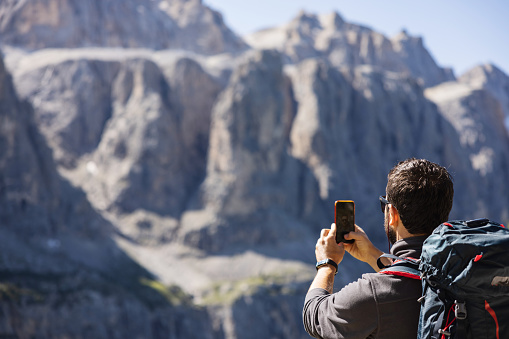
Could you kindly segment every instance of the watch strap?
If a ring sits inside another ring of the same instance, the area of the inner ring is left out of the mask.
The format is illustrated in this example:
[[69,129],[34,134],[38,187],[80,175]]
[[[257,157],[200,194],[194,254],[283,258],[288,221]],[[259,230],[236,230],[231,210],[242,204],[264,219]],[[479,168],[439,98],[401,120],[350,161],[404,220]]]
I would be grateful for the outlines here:
[[319,261],[316,263],[316,267],[317,271],[320,267],[327,265],[332,265],[335,269],[335,274],[337,274],[338,270],[338,264],[331,259],[327,258],[327,259]]

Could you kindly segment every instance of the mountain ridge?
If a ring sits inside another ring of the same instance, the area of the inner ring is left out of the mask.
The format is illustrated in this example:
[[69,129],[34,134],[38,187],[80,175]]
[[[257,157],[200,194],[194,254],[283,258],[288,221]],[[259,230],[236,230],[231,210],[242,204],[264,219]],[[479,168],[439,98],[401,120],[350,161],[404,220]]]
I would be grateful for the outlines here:
[[[452,70],[439,67],[425,48],[421,37],[412,37],[405,31],[390,39],[366,26],[348,23],[336,12],[328,14],[317,15],[301,11],[290,23],[279,27],[266,29],[244,36],[247,43],[256,48],[276,48],[284,54],[289,62],[297,62],[309,57],[327,57],[335,67],[352,67],[356,65],[368,64],[378,66],[385,70],[400,72],[407,72],[419,80],[423,86],[427,87],[455,79]],[[271,41],[270,37],[276,36],[277,40]]]
[[[115,0],[86,2],[74,0],[57,1],[53,0],[41,0],[39,1],[7,1],[0,3],[0,30],[2,43],[34,50],[44,48],[87,47],[112,47],[161,49],[172,48],[190,49],[200,53],[211,54],[242,51],[246,46],[223,22],[221,14],[203,5],[201,0],[157,1],[135,0]],[[196,44],[192,42],[196,36],[200,37]]]

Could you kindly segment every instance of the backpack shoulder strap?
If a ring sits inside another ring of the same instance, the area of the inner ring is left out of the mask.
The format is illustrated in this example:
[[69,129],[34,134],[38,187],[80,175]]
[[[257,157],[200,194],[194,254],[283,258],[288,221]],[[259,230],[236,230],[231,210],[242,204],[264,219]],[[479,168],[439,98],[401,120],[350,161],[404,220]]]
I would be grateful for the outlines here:
[[385,267],[377,273],[401,276],[413,279],[421,280],[421,275],[419,269],[419,260],[411,258],[403,258],[388,254],[384,254],[379,258],[385,257],[393,259],[393,264]]

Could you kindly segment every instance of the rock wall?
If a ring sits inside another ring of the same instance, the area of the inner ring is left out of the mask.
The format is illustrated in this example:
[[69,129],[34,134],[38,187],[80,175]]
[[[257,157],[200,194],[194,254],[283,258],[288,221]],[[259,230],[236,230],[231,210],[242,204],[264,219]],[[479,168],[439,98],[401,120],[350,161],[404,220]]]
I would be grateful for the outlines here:
[[58,174],[49,149],[36,126],[32,108],[27,102],[18,100],[9,75],[0,58],[0,218],[2,225],[0,232],[0,244],[2,251],[0,262],[0,334],[26,338],[31,337],[60,338],[123,338],[131,336],[180,338],[193,336],[200,330],[202,338],[212,338],[214,332],[208,320],[208,315],[193,304],[190,296],[177,287],[166,287],[157,283],[152,275],[130,258],[115,242],[115,231],[112,225],[93,209],[83,193]]
[[490,64],[476,66],[468,71],[459,78],[458,81],[466,84],[476,89],[484,89],[493,96],[500,103],[504,116],[505,125],[509,132],[509,76],[494,65]]

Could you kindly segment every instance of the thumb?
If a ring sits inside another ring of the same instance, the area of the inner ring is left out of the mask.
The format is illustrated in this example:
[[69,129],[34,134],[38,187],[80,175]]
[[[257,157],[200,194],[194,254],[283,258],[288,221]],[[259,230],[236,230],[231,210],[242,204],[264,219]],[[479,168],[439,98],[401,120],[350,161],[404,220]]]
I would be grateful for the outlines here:
[[366,235],[364,230],[359,226],[355,224],[355,231],[352,231],[347,234],[345,234],[345,238],[349,239],[359,239],[365,236]]
[[348,240],[357,240],[365,238],[365,233],[363,232],[353,231],[344,235],[344,238]]

